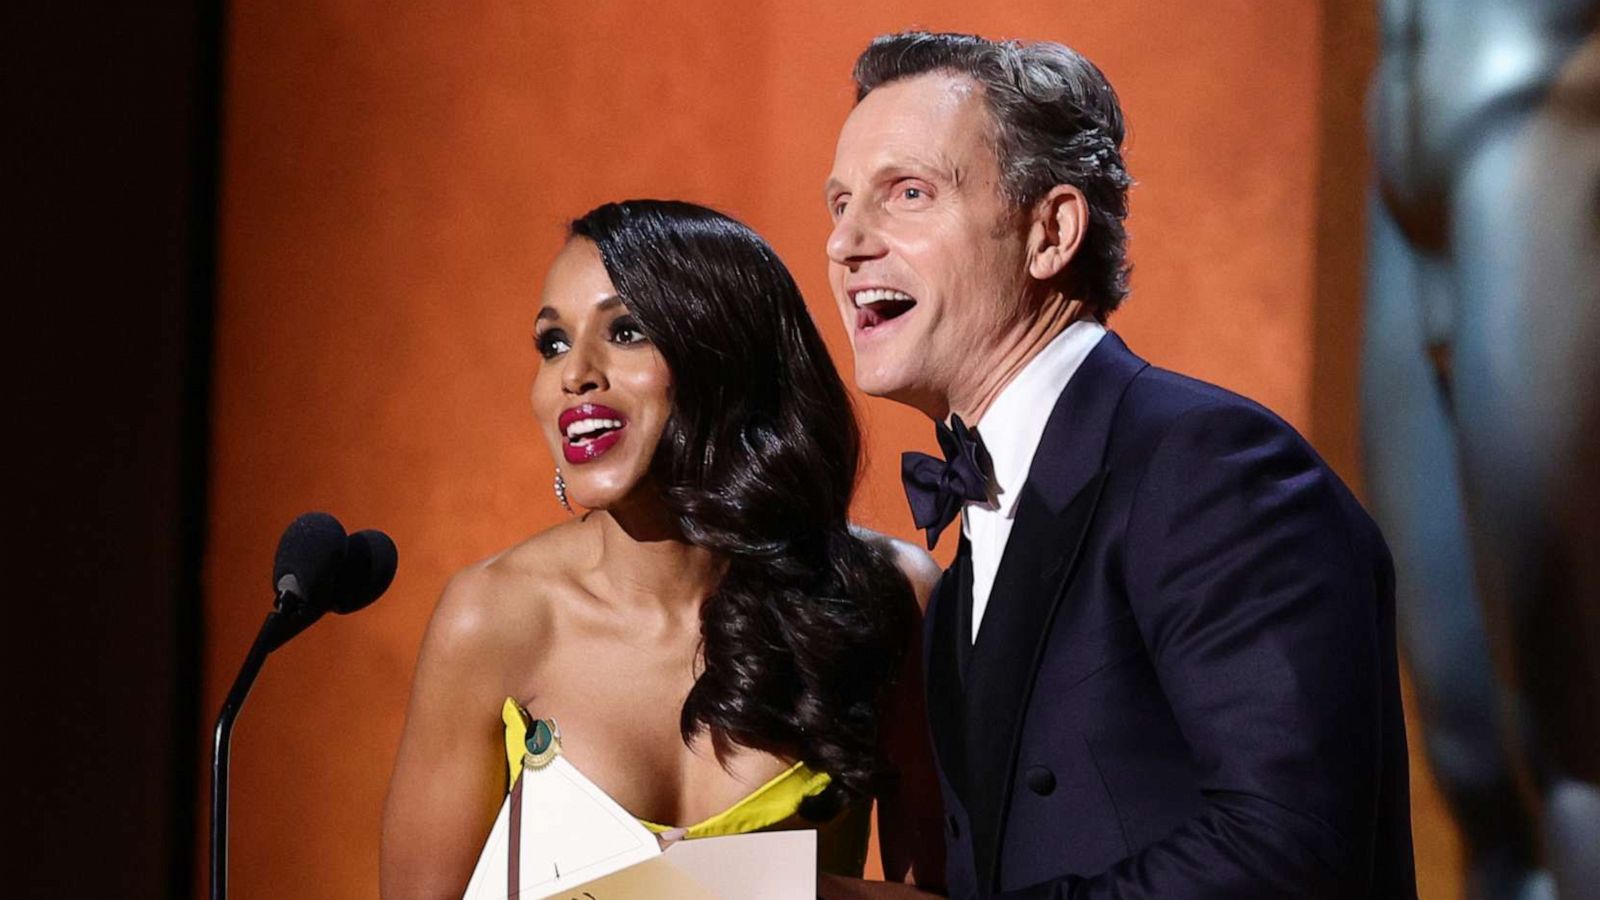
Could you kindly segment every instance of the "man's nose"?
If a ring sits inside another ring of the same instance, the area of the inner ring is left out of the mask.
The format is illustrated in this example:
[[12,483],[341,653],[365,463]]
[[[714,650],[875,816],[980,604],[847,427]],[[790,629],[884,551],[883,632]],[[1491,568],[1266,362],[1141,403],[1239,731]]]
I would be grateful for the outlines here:
[[568,351],[565,357],[562,373],[562,388],[565,393],[576,396],[605,389],[609,386],[605,376],[603,353],[578,345]]
[[835,223],[826,245],[827,255],[832,262],[849,267],[854,267],[866,261],[881,257],[884,253],[883,245],[872,223],[866,217],[847,208]]

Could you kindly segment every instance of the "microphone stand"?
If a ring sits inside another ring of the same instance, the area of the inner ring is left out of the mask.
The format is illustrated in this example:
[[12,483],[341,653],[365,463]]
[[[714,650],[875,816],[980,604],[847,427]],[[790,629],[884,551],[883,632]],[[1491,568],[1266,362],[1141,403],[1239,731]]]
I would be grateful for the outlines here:
[[212,758],[210,852],[210,900],[225,900],[227,894],[229,769],[231,736],[235,721],[268,655],[312,623],[317,617],[302,610],[299,599],[289,592],[280,592],[272,612],[267,615],[225,699],[214,730]]

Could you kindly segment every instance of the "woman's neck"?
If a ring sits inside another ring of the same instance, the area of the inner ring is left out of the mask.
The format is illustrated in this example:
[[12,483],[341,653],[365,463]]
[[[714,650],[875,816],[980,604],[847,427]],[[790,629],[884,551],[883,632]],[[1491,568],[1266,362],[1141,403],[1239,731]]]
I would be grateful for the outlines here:
[[664,508],[652,503],[650,509],[635,505],[615,510],[597,510],[588,515],[589,524],[599,532],[599,552],[592,570],[604,597],[614,602],[658,609],[669,615],[691,612],[697,617],[701,602],[713,593],[725,569],[725,562],[711,551],[688,542]]

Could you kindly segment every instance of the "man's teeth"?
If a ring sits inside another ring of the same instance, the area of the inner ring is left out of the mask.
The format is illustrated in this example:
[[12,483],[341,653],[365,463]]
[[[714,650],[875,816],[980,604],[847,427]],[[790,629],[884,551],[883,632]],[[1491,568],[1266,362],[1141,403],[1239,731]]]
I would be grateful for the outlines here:
[[621,420],[600,418],[588,418],[575,421],[568,425],[566,433],[568,441],[576,441],[589,436],[597,432],[613,429],[621,428],[623,424]]
[[851,296],[857,308],[863,308],[875,303],[892,301],[905,302],[915,302],[913,297],[900,291],[888,289],[870,289],[857,292]]

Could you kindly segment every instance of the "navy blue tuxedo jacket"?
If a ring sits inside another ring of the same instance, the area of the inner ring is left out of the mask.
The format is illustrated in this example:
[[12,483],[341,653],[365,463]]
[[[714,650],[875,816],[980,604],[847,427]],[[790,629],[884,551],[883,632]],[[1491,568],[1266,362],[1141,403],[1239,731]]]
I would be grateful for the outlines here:
[[965,541],[930,601],[924,638],[929,715],[947,816],[948,882],[952,897],[1085,898],[1415,897],[1406,748],[1397,672],[1392,565],[1380,533],[1342,483],[1292,428],[1259,405],[1210,385],[1150,366],[1108,332],[1070,381],[1054,407],[1028,474],[980,633],[970,642],[970,555]]

